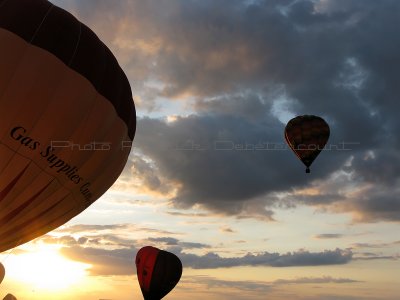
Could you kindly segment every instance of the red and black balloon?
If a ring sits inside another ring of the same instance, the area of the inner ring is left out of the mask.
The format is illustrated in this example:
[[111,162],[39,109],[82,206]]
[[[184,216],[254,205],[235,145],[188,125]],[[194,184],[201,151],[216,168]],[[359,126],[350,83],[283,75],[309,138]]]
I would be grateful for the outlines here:
[[310,166],[324,147],[329,139],[330,131],[329,125],[320,117],[312,115],[304,115],[302,116],[298,116],[290,120],[287,124],[285,130],[285,138],[287,143],[297,156],[303,163],[306,167],[306,173],[310,173]]
[[160,300],[172,290],[180,280],[182,273],[182,264],[179,258],[175,254],[150,246],[145,246],[138,251],[135,262],[137,270],[137,275],[140,287],[145,300]]

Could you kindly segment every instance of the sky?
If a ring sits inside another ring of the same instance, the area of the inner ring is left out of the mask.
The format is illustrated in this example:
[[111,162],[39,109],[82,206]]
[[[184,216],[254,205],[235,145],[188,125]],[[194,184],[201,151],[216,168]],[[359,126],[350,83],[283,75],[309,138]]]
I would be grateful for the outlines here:
[[[400,84],[398,72],[400,68],[400,2],[396,0],[129,0],[51,0],[91,28],[113,52],[129,79],[137,111],[137,128],[132,150],[125,168],[113,186],[89,208],[61,227],[31,242],[1,254],[0,259],[6,269],[6,276],[0,287],[0,298],[11,292],[19,299],[118,300],[142,299],[134,262],[138,248],[150,245],[175,253],[182,261],[184,269],[181,281],[165,299],[300,300],[396,300],[400,292],[400,161],[398,132],[400,128]],[[306,114],[322,116],[329,124],[331,134],[326,148],[313,163],[310,174],[305,174],[303,165],[284,143],[284,127],[292,117]]]

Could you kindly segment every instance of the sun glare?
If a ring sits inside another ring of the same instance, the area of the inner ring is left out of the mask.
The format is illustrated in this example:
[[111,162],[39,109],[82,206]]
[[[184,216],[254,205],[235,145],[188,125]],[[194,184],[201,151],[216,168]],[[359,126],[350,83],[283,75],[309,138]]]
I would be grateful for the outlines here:
[[7,275],[23,283],[29,284],[38,289],[43,289],[53,291],[58,291],[69,288],[71,285],[78,284],[85,276],[88,265],[71,261],[63,257],[58,251],[58,249],[49,247],[44,247],[39,250],[34,252],[28,252],[14,256],[7,265]]

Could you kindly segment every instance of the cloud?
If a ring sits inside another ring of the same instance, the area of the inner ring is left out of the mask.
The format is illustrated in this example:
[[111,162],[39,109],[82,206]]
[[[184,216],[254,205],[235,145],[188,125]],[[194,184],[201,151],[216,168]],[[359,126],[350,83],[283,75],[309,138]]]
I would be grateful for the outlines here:
[[86,237],[82,237],[76,238],[72,236],[66,235],[60,237],[56,237],[48,235],[46,235],[42,237],[39,240],[45,243],[51,244],[55,244],[70,245],[68,246],[75,245],[81,245],[85,244],[88,240],[88,238]]
[[399,254],[391,255],[383,255],[371,253],[361,253],[361,255],[359,254],[353,258],[355,259],[353,260],[368,260],[398,260],[400,257],[400,255]]
[[400,240],[398,240],[396,241],[384,243],[356,243],[352,244],[352,247],[355,248],[386,248],[395,246],[400,244]]
[[174,238],[167,237],[163,237],[161,238],[149,238],[148,240],[152,242],[158,242],[163,243],[167,245],[178,245],[179,240]]
[[[383,255],[379,253],[363,252],[353,252],[349,249],[345,250],[340,249],[312,252],[301,250],[281,254],[274,252],[248,253],[242,256],[231,257],[221,256],[217,253],[211,252],[201,255],[187,252],[193,249],[207,249],[212,246],[206,244],[184,241],[171,237],[150,237],[144,240],[135,240],[124,238],[111,233],[92,235],[94,234],[82,235],[78,238],[69,235],[57,236],[46,235],[39,240],[51,244],[62,244],[61,253],[68,258],[74,260],[92,265],[89,272],[93,275],[128,275],[132,270],[126,266],[130,264],[140,247],[149,244],[174,253],[181,259],[185,268],[202,269],[211,269],[247,266],[282,267],[335,265],[346,264],[354,260],[399,260],[398,254],[388,255]],[[398,240],[391,243],[373,244],[355,244],[355,248],[380,248],[398,244]],[[77,228],[84,229],[81,233],[87,232],[88,225],[74,225],[75,233]],[[328,276],[324,282],[334,282],[339,283],[340,279],[334,280]],[[308,283],[307,278],[298,280],[304,283]],[[96,228],[92,224],[89,228]],[[292,282],[280,282],[287,284]]]
[[293,279],[279,279],[274,281],[274,284],[278,285],[295,284],[317,284],[336,283],[353,283],[362,282],[357,280],[346,278],[334,278],[330,276],[325,276],[323,277],[304,277]]
[[[60,248],[61,253],[69,259],[74,260],[92,265],[89,272],[93,275],[124,275],[131,274],[133,270],[131,266],[133,260],[139,248],[144,244],[152,243],[152,245],[160,243],[164,246],[157,247],[176,254],[181,260],[184,268],[203,269],[230,268],[230,267],[249,266],[288,267],[297,266],[313,266],[347,264],[353,259],[353,253],[349,250],[343,250],[339,249],[331,250],[326,250],[322,252],[311,252],[303,250],[296,251],[283,254],[266,252],[253,254],[249,253],[240,257],[222,257],[218,254],[212,252],[202,255],[187,253],[186,250],[195,249],[205,249],[211,247],[204,244],[180,241],[173,238],[149,238],[148,240],[136,241],[128,241],[124,244],[119,243],[120,238],[115,236],[115,240],[108,245],[112,247],[104,247],[104,243],[100,243],[101,249],[92,241],[89,238],[84,245],[77,244],[75,239],[72,243],[66,243],[67,247]],[[59,242],[55,237],[52,242]],[[113,241],[109,236],[108,241]],[[73,239],[65,239],[70,241]]]
[[[235,9],[219,15],[218,5],[212,14],[221,16],[218,29],[229,28],[230,21],[235,20],[243,27],[237,35],[240,43],[256,49],[252,56],[257,61],[256,66],[245,71],[239,69],[243,66],[238,60],[234,66],[227,63],[215,68],[224,75],[223,79],[214,76],[214,70],[198,68],[193,74],[207,73],[207,80],[213,80],[213,85],[202,80],[188,82],[191,78],[186,72],[170,74],[166,79],[169,95],[191,91],[203,97],[196,102],[196,116],[178,118],[173,125],[154,120],[144,119],[139,122],[143,135],[154,136],[156,132],[162,135],[152,143],[139,137],[136,144],[154,160],[160,173],[182,184],[175,202],[189,206],[195,203],[201,203],[212,209],[237,214],[243,201],[269,193],[306,185],[302,177],[293,175],[293,160],[288,152],[247,153],[234,150],[235,145],[255,144],[259,141],[282,141],[283,126],[271,113],[272,104],[276,101],[268,90],[277,82],[285,87],[285,93],[300,103],[296,113],[316,113],[325,115],[332,125],[332,140],[359,143],[356,149],[350,152],[331,151],[323,154],[332,156],[323,161],[318,159],[321,175],[341,169],[345,159],[354,156],[353,163],[350,169],[360,174],[364,181],[371,181],[365,176],[372,171],[362,159],[365,152],[376,148],[382,154],[382,160],[388,167],[400,165],[388,163],[397,157],[391,155],[387,156],[382,148],[382,126],[387,122],[379,112],[371,113],[380,107],[371,108],[372,94],[364,98],[364,92],[375,70],[371,65],[373,58],[363,56],[369,51],[361,51],[360,45],[366,43],[362,25],[371,22],[368,13],[374,5],[371,1],[367,9],[349,5],[346,9],[332,13],[316,13],[312,2],[302,1],[292,5],[286,16],[273,4],[259,3],[251,7],[241,7],[235,2]],[[181,137],[181,144],[190,139],[201,146],[206,147],[206,151],[188,151],[181,153],[166,150],[179,143]],[[220,132],[225,132],[230,146],[229,151],[218,152],[213,148]],[[218,49],[235,49],[236,42],[231,35],[237,34],[234,30],[228,32]],[[396,167],[390,167],[389,172],[375,173],[380,184],[396,176]],[[216,48],[203,36],[206,40],[199,56],[204,58]],[[177,71],[193,67],[170,59],[175,65],[169,69]],[[214,24],[215,20],[204,14],[208,7],[193,14]],[[197,44],[189,38],[184,45],[192,50],[190,56],[199,54],[191,46]],[[247,30],[262,21],[262,27],[254,34]],[[249,86],[256,87],[257,93],[243,93]],[[352,209],[367,212],[368,206],[359,206]],[[384,18],[386,14],[380,8],[376,18]],[[262,74],[263,82],[269,82],[267,87],[255,78]],[[383,214],[379,218],[394,219],[395,215]],[[232,51],[223,52],[220,56],[231,58]],[[274,20],[274,26],[265,26]],[[227,206],[226,199],[234,204]],[[237,73],[241,80],[234,80]],[[368,131],[367,135],[355,134]],[[380,201],[370,199],[374,204]],[[396,58],[398,54],[389,52]],[[185,51],[182,56],[189,55]],[[236,72],[229,68],[237,68]],[[358,19],[354,22],[355,14]]]
[[[326,251],[318,253],[312,253],[303,251],[285,254],[271,253],[266,252],[258,255],[248,254],[242,257],[228,258],[224,258],[214,253],[210,253],[200,256],[193,254],[186,254],[179,251],[176,253],[181,260],[185,268],[206,269],[225,268],[243,266],[262,266],[281,267],[304,266],[313,266],[328,265],[345,264],[351,261],[352,257],[352,253],[337,249],[333,251]],[[85,248],[74,246],[69,248],[62,248],[61,253],[70,259],[76,260],[84,263],[91,264],[90,273],[94,275],[125,275],[131,273],[133,268],[126,266],[132,264],[132,259],[135,257],[137,250],[133,248],[124,248],[112,250],[99,249],[95,248]]]
[[[307,179],[303,176],[298,176],[291,171],[296,160],[293,154],[288,151],[277,151],[265,149],[267,143],[278,142],[282,144],[283,125],[276,122],[267,120],[260,123],[255,123],[231,116],[197,116],[193,115],[186,118],[181,118],[171,124],[166,125],[163,121],[148,119],[139,120],[143,134],[137,137],[136,145],[157,164],[158,174],[168,180],[179,182],[180,187],[177,194],[173,199],[174,203],[177,207],[192,207],[197,203],[217,212],[223,212],[229,214],[238,214],[243,213],[244,216],[258,214],[268,219],[272,218],[272,212],[264,207],[267,201],[249,201],[268,192],[284,190],[291,186],[304,184]],[[247,151],[235,148],[248,145],[253,147],[262,144],[260,149]],[[186,144],[192,141],[204,149],[197,149],[185,148]],[[265,128],[271,128],[270,133],[266,132]],[[334,167],[327,165],[328,169]]]
[[305,277],[290,279],[278,279],[274,281],[245,281],[223,280],[216,278],[208,276],[187,276],[182,278],[183,282],[188,283],[186,284],[193,283],[204,285],[206,285],[208,289],[215,289],[222,288],[235,289],[245,291],[253,291],[258,293],[265,292],[271,292],[273,288],[284,285],[292,285],[315,284],[329,284],[356,283],[361,281],[348,278],[334,278],[330,276],[316,277]]
[[335,239],[343,237],[343,234],[329,233],[325,233],[327,234],[318,234],[314,236],[317,239]]
[[159,238],[148,238],[147,240],[153,244],[156,243],[160,243],[166,246],[177,246],[181,247],[185,249],[199,249],[210,248],[210,245],[205,244],[201,243],[189,242],[184,242],[180,241],[177,239],[169,237],[163,237]]
[[376,297],[374,296],[368,296],[364,295],[360,296],[348,295],[337,295],[325,293],[322,293],[314,297],[312,296],[303,297],[300,296],[299,300],[382,300],[381,296]]
[[236,231],[231,228],[227,226],[224,226],[220,228],[220,231],[224,233],[235,233]]
[[[111,224],[107,225],[81,224],[75,224],[77,225],[66,226],[62,228],[56,230],[56,232],[60,232],[64,233],[64,232],[72,234],[91,234],[91,236],[95,236],[102,232],[102,235],[107,235],[107,231],[109,233],[117,232],[121,234],[135,230],[143,232],[152,233],[163,235],[174,235],[179,233],[176,233],[160,229],[139,226],[134,224]],[[105,230],[106,234],[103,233]]]
[[[397,13],[400,8],[399,1],[378,2],[374,0],[356,1],[284,1],[196,0],[141,1],[121,0],[117,6],[106,0],[70,1],[61,3],[91,26],[114,52],[131,80],[139,111],[145,114],[151,111],[165,118],[177,101],[183,101],[184,110],[175,113],[175,122],[169,122],[151,116],[140,118],[134,145],[143,156],[131,156],[135,169],[126,171],[140,178],[146,190],[167,195],[176,207],[186,208],[198,205],[219,213],[273,220],[273,207],[279,202],[274,194],[313,186],[315,180],[334,181],[337,174],[344,173],[349,182],[341,188],[374,186],[358,197],[349,192],[330,191],[317,196],[295,197],[302,204],[331,207],[335,204],[336,211],[352,213],[355,221],[370,222],[382,220],[399,222],[400,192],[394,187],[400,184],[400,161],[398,132],[400,128],[398,96],[400,92],[398,80],[400,38],[395,29],[400,25]],[[302,174],[302,165],[289,150],[244,151],[242,147],[268,142],[282,146],[284,124],[292,115],[315,114],[325,117],[331,127],[330,143],[334,150],[322,152],[307,177]],[[216,149],[216,142],[225,137],[225,150]],[[195,146],[190,152],[177,149],[188,144]],[[339,148],[343,141],[352,149]]]
[[195,254],[178,253],[183,262],[184,266],[196,269],[208,269],[244,266],[262,266],[281,267],[304,266],[332,265],[341,264],[346,264],[352,260],[352,252],[345,250],[335,249],[337,250],[326,250],[322,252],[318,252],[314,253],[306,251],[301,251],[283,254],[266,252],[259,254],[252,254],[250,253],[242,257],[237,257],[229,258],[221,257],[217,254],[211,253],[201,256],[193,255]]
[[[209,293],[222,299],[261,299],[279,297],[294,299],[307,299],[302,297],[298,293],[294,294],[287,290],[287,285],[299,285],[312,284],[316,286],[336,285],[356,283],[360,281],[348,278],[335,278],[330,276],[316,277],[308,277],[288,279],[280,279],[273,281],[251,280],[225,280],[209,276],[200,275],[192,276],[186,276],[184,274],[179,285],[175,288],[182,293],[184,293],[189,285],[191,288],[191,293],[195,289],[197,293]],[[329,299],[327,298],[315,298],[308,294],[308,299]],[[355,298],[348,298],[344,295],[342,299],[357,299]]]
[[70,259],[84,263],[90,264],[92,266],[88,270],[91,275],[131,275],[135,273],[134,259],[137,251],[135,248],[123,248],[110,250],[87,247],[71,246],[73,247],[65,247],[60,250],[61,254]]
[[357,212],[358,216],[355,218],[359,221],[365,222],[381,220],[400,221],[399,210],[400,212],[400,188],[396,187],[388,189],[386,183],[382,184],[367,187],[364,191],[360,193],[356,199],[352,199],[352,201],[343,205],[344,209],[350,209]]
[[126,229],[133,225],[127,224],[118,224],[98,225],[82,224],[78,224],[76,225],[66,226],[57,230],[57,232],[62,232],[75,233],[90,232],[109,231],[125,229]]
[[206,213],[191,213],[175,211],[168,211],[167,214],[174,216],[190,218],[207,217],[210,215]]
[[80,232],[81,236],[79,238],[69,235],[65,235],[58,237],[56,236],[46,235],[35,240],[49,244],[56,244],[68,246],[85,245],[83,246],[90,247],[90,246],[99,247],[100,246],[105,247],[109,246],[114,248],[117,247],[130,247],[136,242],[126,238],[121,237],[118,235],[110,233],[111,234],[85,234],[84,232]]
[[182,282],[188,284],[205,285],[207,289],[231,289],[245,291],[252,291],[258,293],[263,293],[271,291],[272,285],[270,282],[256,281],[243,281],[223,280],[216,278],[208,276],[187,276],[182,278]]
[[[396,183],[393,187],[390,182],[394,179],[378,181],[367,180],[364,176],[357,171],[351,168],[351,160],[350,165],[339,171],[333,173],[326,180],[317,180],[311,183],[308,187],[301,189],[295,189],[286,193],[282,203],[290,207],[300,204],[313,206],[333,212],[346,213],[351,214],[354,222],[400,221],[398,213],[400,209],[400,190]],[[370,157],[368,153],[364,159],[369,160]],[[317,194],[309,194],[310,191],[315,191]],[[394,181],[400,182],[399,178]]]

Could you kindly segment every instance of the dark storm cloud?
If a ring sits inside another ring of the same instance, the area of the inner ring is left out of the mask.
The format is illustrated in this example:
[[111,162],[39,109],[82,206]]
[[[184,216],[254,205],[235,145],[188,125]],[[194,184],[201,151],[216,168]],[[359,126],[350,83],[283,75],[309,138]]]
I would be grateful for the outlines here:
[[[388,107],[375,103],[373,94],[364,94],[371,86],[375,66],[365,57],[360,45],[376,38],[365,31],[363,26],[372,22],[381,24],[387,14],[381,9],[374,11],[375,4],[369,1],[364,8],[355,3],[346,5],[345,9],[324,14],[315,13],[312,2],[301,1],[290,7],[286,17],[271,4],[260,3],[258,12],[249,7],[221,13],[219,23],[221,28],[229,28],[231,17],[240,23],[240,34],[233,29],[230,33],[252,51],[252,58],[260,61],[249,72],[240,71],[240,62],[236,66],[224,65],[216,69],[224,75],[217,79],[214,72],[199,68],[196,72],[205,72],[214,85],[208,84],[201,80],[188,83],[186,78],[181,82],[176,75],[164,81],[177,92],[180,86],[193,91],[195,86],[214,98],[198,100],[196,107],[199,115],[180,118],[173,124],[167,124],[157,120],[143,119],[139,121],[141,132],[135,144],[156,162],[161,174],[182,184],[175,202],[182,206],[199,203],[216,210],[237,214],[242,210],[243,201],[272,192],[303,186],[312,178],[305,178],[293,172],[293,168],[301,168],[290,151],[240,151],[235,148],[267,141],[281,147],[283,126],[270,112],[274,99],[270,91],[274,83],[283,84],[288,96],[299,103],[296,114],[313,113],[325,116],[331,124],[331,142],[333,151],[323,152],[317,163],[320,178],[341,168],[344,161],[352,155],[353,161],[346,171],[354,172],[362,185],[373,182],[379,186],[385,186],[397,180],[400,166],[400,159],[396,152],[388,151],[394,144],[393,138],[396,102],[387,98]],[[389,191],[386,197],[369,198],[361,202],[356,198],[351,209],[365,215],[365,219],[398,219],[399,205],[398,196]],[[343,199],[343,195],[306,196],[306,200],[296,199],[307,204],[327,204]],[[218,46],[226,50],[233,45],[227,34]],[[202,52],[211,54],[215,47],[205,41]],[[186,151],[164,151],[178,146],[190,146]],[[372,149],[375,158],[365,162],[365,154]],[[257,93],[232,93],[252,87]],[[176,62],[178,68],[172,67],[168,69],[191,68],[187,65]],[[389,60],[397,60],[397,53],[390,51]],[[212,25],[214,21],[204,14],[201,18]],[[346,150],[340,151],[340,142],[345,142]],[[216,146],[225,147],[226,151],[215,151]],[[186,40],[185,46],[189,47],[196,44]],[[200,53],[192,47],[191,56]],[[385,88],[398,90],[394,84]],[[227,142],[217,144],[222,136]],[[388,8],[397,4],[387,1]],[[394,24],[383,22],[390,29]],[[264,84],[257,81],[258,76],[263,79]],[[249,28],[257,28],[256,32],[250,32]],[[378,50],[377,57],[385,57]],[[241,80],[236,80],[230,76],[238,76]],[[273,26],[267,25],[274,20]]]
[[[283,125],[271,118],[267,118],[257,123],[230,115],[214,115],[200,116],[193,115],[185,118],[180,118],[176,121],[167,125],[162,120],[140,119],[142,134],[136,138],[136,144],[143,152],[157,163],[158,173],[168,180],[182,183],[175,201],[176,205],[186,207],[199,203],[217,211],[238,214],[245,211],[246,205],[242,201],[260,196],[267,192],[282,191],[291,186],[305,184],[309,178],[296,174],[292,171],[294,166],[298,167],[297,171],[302,175],[303,168],[291,152],[282,148]],[[335,165],[327,163],[319,167],[319,172],[326,173],[334,170]],[[260,204],[256,211],[268,217],[272,214]],[[266,133],[266,127],[271,130]]]
[[[400,158],[396,150],[400,145],[397,133],[400,129],[398,71],[400,67],[400,36],[397,31],[400,26],[400,2],[396,0],[285,1],[256,1],[251,3],[239,0],[178,0],[120,1],[118,6],[108,1],[76,0],[63,4],[96,29],[124,63],[127,73],[140,97],[139,108],[155,107],[153,100],[160,96],[172,99],[190,96],[195,100],[193,108],[198,114],[181,117],[171,124],[159,120],[144,118],[139,120],[135,146],[152,160],[153,164],[137,161],[136,175],[142,175],[144,184],[149,188],[163,193],[174,188],[166,184],[167,180],[179,187],[174,202],[178,207],[190,207],[198,203],[215,211],[231,214],[245,213],[244,208],[249,199],[262,198],[263,205],[270,205],[278,201],[271,196],[274,192],[287,191],[305,186],[315,178],[328,179],[330,174],[343,168],[358,186],[374,184],[376,190],[357,199],[340,194],[347,202],[344,210],[357,213],[362,221],[383,220],[399,221],[400,209],[400,194],[391,188],[400,182]],[[234,147],[263,142],[282,143],[283,125],[271,112],[283,98],[287,100],[289,112],[293,114],[314,114],[324,116],[331,126],[330,144],[349,143],[352,150],[324,151],[314,164],[313,173],[306,177],[302,173],[302,166],[289,151],[243,151]],[[225,145],[230,151],[216,151],[216,143],[222,136],[229,140]],[[326,202],[304,202],[311,205],[332,203],[341,200],[335,197]],[[175,148],[190,144],[196,148],[191,151],[180,151]],[[257,210],[268,219],[273,219],[271,210],[261,210]],[[342,163],[351,158],[351,162],[344,168]]]

